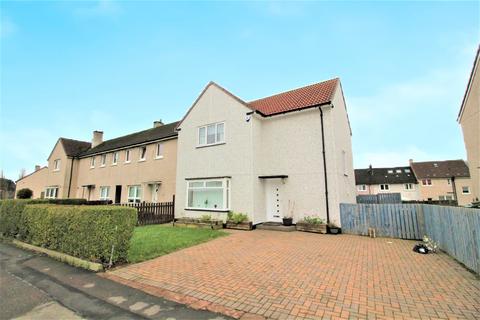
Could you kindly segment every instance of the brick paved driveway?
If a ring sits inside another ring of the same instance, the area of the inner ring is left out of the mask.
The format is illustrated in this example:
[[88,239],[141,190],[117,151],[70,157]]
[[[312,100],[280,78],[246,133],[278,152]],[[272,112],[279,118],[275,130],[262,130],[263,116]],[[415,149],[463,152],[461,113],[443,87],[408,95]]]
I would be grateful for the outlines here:
[[445,254],[420,255],[412,252],[413,241],[380,238],[372,239],[365,237],[346,235],[321,235],[297,232],[287,233],[257,230],[249,232],[233,232],[229,237],[224,237],[152,260],[108,272],[105,276],[158,295],[189,304],[193,307],[219,311],[235,317],[249,319],[261,316],[274,319],[365,318],[414,318],[418,319],[443,318],[480,319],[480,280]]

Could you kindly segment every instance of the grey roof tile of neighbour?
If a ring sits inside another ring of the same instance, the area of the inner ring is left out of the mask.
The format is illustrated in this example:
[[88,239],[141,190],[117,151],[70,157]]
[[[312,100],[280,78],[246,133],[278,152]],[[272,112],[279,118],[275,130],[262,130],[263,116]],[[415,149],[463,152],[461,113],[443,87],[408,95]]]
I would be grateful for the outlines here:
[[153,128],[137,132],[127,135],[105,141],[97,146],[86,151],[78,156],[83,157],[95,154],[102,153],[117,149],[122,149],[127,147],[146,143],[169,138],[177,137],[178,133],[175,129],[178,123],[179,122],[174,122]]
[[74,157],[86,151],[91,148],[91,143],[89,142],[82,141],[64,138],[60,138],[60,140],[67,156]]
[[417,180],[411,168],[407,166],[407,167],[376,168],[355,169],[355,177],[356,185],[363,184],[371,185],[372,184],[394,184],[413,183],[417,183]]

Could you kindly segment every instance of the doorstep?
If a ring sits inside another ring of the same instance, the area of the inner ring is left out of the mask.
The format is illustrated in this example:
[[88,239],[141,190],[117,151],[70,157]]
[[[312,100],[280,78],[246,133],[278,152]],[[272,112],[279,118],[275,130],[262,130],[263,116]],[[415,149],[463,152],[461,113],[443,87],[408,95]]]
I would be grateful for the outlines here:
[[295,231],[296,229],[294,225],[288,226],[284,226],[282,223],[278,222],[266,222],[256,225],[256,229],[262,230],[266,230],[279,231],[288,232]]

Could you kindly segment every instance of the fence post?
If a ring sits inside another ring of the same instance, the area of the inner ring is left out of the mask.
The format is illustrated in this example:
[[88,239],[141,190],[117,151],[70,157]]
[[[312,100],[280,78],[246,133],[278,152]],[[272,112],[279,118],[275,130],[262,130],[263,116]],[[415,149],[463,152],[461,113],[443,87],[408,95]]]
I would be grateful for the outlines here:
[[172,218],[175,219],[175,194],[173,194],[172,201],[173,206],[172,207]]

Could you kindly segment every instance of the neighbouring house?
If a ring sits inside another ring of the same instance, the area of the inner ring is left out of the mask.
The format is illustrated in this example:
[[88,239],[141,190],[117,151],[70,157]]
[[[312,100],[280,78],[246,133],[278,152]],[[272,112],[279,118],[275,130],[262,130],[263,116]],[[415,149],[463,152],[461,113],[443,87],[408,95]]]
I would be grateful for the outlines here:
[[175,190],[176,153],[177,122],[164,125],[161,121],[155,121],[153,128],[109,140],[103,141],[103,132],[94,130],[92,142],[87,142],[61,138],[57,142],[48,159],[48,166],[41,168],[37,166],[36,171],[17,181],[17,188],[32,188],[34,198],[84,198],[88,200],[111,200],[116,203],[125,202],[155,202],[172,201]]
[[400,193],[402,201],[415,201],[420,200],[420,194],[417,180],[411,168],[405,167],[373,168],[371,165],[369,168],[363,169],[355,169],[355,176],[357,195],[375,195],[383,193]]
[[313,215],[339,223],[339,203],[355,203],[355,187],[351,143],[351,131],[340,80],[337,78],[253,101],[246,102],[212,81],[208,84],[179,123],[176,196],[175,207],[176,217],[199,217],[209,213],[213,218],[225,219],[228,211],[246,213],[254,224],[266,222],[280,222],[284,216],[293,216],[294,222]]
[[12,180],[1,177],[0,178],[0,199],[11,199],[15,197],[16,184]]
[[42,167],[36,164],[35,170],[31,173],[23,177],[16,181],[16,186],[17,190],[26,188],[31,189],[33,193],[32,198],[36,199],[45,197],[46,184],[48,172],[48,167],[46,166]]
[[458,202],[458,205],[465,205],[471,203],[473,199],[471,191],[471,182],[468,165],[462,160],[431,161],[425,162],[415,162],[410,159],[410,165],[415,175],[419,182],[419,187],[421,200],[427,201],[436,200],[454,200]]
[[461,126],[463,134],[472,183],[471,184],[471,197],[474,202],[479,202],[480,198],[480,78],[479,74],[480,62],[480,47],[479,45],[468,83],[457,120]]
[[85,198],[89,200],[111,200],[116,203],[131,202],[160,202],[171,201],[175,192],[175,187],[177,152],[177,133],[175,129],[178,122],[164,124],[160,121],[155,121],[153,128],[128,135],[109,140],[103,141],[103,132],[95,131],[93,137],[91,148],[79,155],[78,164],[79,173],[77,178],[75,194],[77,198]]

